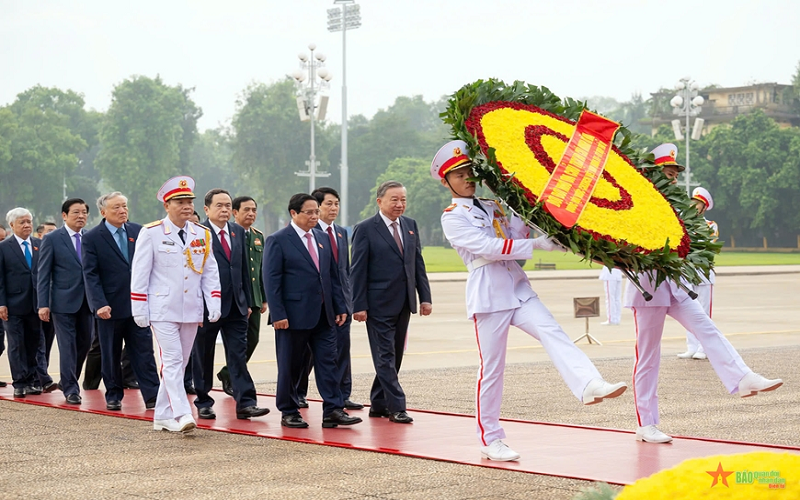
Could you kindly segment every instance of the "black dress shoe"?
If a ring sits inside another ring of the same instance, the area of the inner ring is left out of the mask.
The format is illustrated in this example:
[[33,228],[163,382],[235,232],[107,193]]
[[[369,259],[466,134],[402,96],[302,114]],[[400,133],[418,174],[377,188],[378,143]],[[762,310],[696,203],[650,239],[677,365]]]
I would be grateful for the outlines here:
[[14,392],[13,396],[17,398],[24,398],[26,395],[25,388],[14,388]]
[[82,400],[80,395],[76,394],[70,394],[66,396],[66,402],[70,404],[74,404],[77,405],[81,404]]
[[121,401],[117,401],[111,400],[113,401],[108,401],[106,405],[107,410],[112,411],[120,411],[122,406]]
[[306,398],[302,396],[298,396],[298,407],[301,408],[309,408],[309,406],[308,402]]
[[408,424],[413,422],[413,418],[408,415],[406,411],[402,411],[398,412],[393,412],[389,417],[389,421],[397,423]]
[[267,408],[261,408],[255,405],[253,406],[247,407],[240,410],[237,410],[236,415],[237,419],[248,419],[254,417],[259,417],[267,414],[271,411]]
[[329,415],[323,418],[322,423],[322,428],[333,428],[339,425],[353,425],[362,422],[361,417],[353,417],[349,415],[342,409],[336,409]]
[[282,416],[281,421],[281,425],[285,427],[294,428],[305,428],[309,427],[307,422],[304,421],[302,417],[298,412],[294,414]]
[[197,394],[196,391],[193,386],[189,385],[184,387],[187,394],[188,395],[195,395]]
[[55,382],[51,382],[43,386],[42,391],[44,393],[49,393],[59,389],[59,385]]
[[222,378],[218,373],[217,378],[221,381],[222,385],[222,391],[228,395],[233,397],[234,395],[232,384],[229,378]]
[[151,410],[155,408],[157,397],[153,397],[151,398],[145,402],[145,406],[146,410]]
[[25,390],[26,394],[35,395],[40,395],[42,392],[42,387],[34,385],[25,388]]
[[6,387],[7,385],[7,383],[3,381],[0,381],[0,387]]
[[123,385],[123,389],[133,389],[138,390],[140,387],[137,381],[133,379],[133,381],[124,382]]
[[216,419],[216,415],[212,407],[205,407],[203,408],[199,408],[198,411],[198,417],[201,419]]
[[344,408],[350,410],[360,410],[364,408],[364,405],[347,399],[344,402]]
[[369,413],[369,417],[376,418],[386,417],[390,417],[391,413],[387,410],[386,409],[382,410],[375,410],[371,408],[370,407]]

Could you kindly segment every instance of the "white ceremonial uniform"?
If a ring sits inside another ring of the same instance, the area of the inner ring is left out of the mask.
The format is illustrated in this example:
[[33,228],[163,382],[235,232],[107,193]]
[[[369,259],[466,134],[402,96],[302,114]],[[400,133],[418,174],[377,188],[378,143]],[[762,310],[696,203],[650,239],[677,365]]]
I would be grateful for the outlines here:
[[656,289],[654,279],[643,273],[638,276],[642,288],[654,296],[648,303],[632,284],[628,283],[625,296],[625,307],[633,310],[636,332],[635,362],[633,376],[636,411],[639,426],[658,425],[659,418],[657,390],[661,351],[661,341],[666,315],[671,316],[686,328],[693,331],[705,349],[706,354],[712,366],[727,390],[732,394],[737,392],[739,383],[743,377],[752,371],[745,363],[735,349],[719,330],[697,301],[692,299],[673,282],[664,282]]
[[598,278],[604,282],[605,299],[607,316],[607,323],[613,325],[617,325],[621,322],[622,299],[622,283],[623,275],[621,270],[616,268],[610,271],[604,265]]
[[580,399],[590,380],[602,377],[589,359],[569,338],[532,289],[528,278],[515,259],[531,259],[535,241],[528,238],[529,231],[522,221],[515,217],[508,219],[499,205],[492,201],[478,200],[485,212],[475,205],[472,198],[454,198],[451,206],[446,209],[441,218],[444,234],[470,271],[466,286],[466,298],[467,314],[474,322],[480,359],[480,366],[477,379],[476,414],[478,435],[483,447],[506,435],[499,421],[509,326],[513,325],[539,340],[573,394]]
[[143,226],[138,238],[132,266],[131,295],[133,316],[148,316],[159,346],[162,364],[160,385],[156,403],[154,419],[159,420],[173,419],[192,413],[183,384],[184,375],[199,324],[203,322],[204,298],[210,312],[221,308],[221,297],[218,267],[211,248],[211,235],[208,228],[189,222],[184,226],[186,243],[181,241],[178,228],[166,217],[160,221]]
[[[700,284],[694,286],[694,290],[698,296],[695,300],[700,304],[708,316],[712,318],[713,289],[715,282],[715,272],[711,269],[709,279],[701,275],[702,281]],[[687,329],[686,333],[687,339],[687,352],[700,353],[705,353],[704,349],[694,334]],[[719,229],[716,222],[706,220],[714,236],[715,242],[719,235]]]

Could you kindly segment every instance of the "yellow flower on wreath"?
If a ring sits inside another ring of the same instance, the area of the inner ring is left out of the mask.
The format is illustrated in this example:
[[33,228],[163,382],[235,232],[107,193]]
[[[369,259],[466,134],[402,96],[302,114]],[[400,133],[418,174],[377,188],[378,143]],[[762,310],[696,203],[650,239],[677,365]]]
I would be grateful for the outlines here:
[[[679,245],[685,233],[683,226],[671,206],[648,180],[617,153],[612,151],[605,166],[605,171],[609,173],[620,187],[625,189],[631,195],[632,207],[621,210],[603,207],[588,203],[578,222],[580,227],[611,238],[619,242],[628,242],[649,251],[662,248],[668,239],[673,250]],[[541,126],[568,139],[575,131],[575,124],[528,109],[514,109],[510,107],[500,107],[484,113],[480,120],[481,130],[487,146],[495,148],[496,158],[506,171],[515,174],[515,178],[538,199],[552,174],[538,160],[528,144],[525,135],[529,126]],[[557,164],[568,144],[554,133],[541,134],[541,145],[546,154]],[[611,202],[620,201],[620,189],[601,177],[592,196]]]
[[692,500],[703,499],[748,500],[784,500],[800,498],[800,455],[791,453],[753,452],[744,454],[730,455],[721,455],[685,460],[673,468],[659,472],[625,487],[615,500]]

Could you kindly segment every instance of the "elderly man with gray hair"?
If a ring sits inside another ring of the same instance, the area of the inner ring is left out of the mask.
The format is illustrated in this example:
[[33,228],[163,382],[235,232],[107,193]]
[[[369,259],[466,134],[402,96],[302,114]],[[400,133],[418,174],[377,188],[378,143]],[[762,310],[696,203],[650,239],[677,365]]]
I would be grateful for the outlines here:
[[6,219],[11,228],[13,235],[0,242],[0,314],[8,339],[8,355],[14,390],[14,397],[24,397],[28,394],[41,394],[42,390],[38,383],[36,355],[42,341],[40,320],[37,311],[37,292],[36,287],[37,269],[41,239],[30,237],[33,229],[31,212],[25,208],[17,207],[8,212]]
[[121,361],[123,340],[147,410],[154,409],[159,385],[150,329],[137,326],[133,319],[131,308],[131,263],[134,256],[136,241],[142,226],[128,221],[127,197],[116,191],[101,196],[96,202],[103,219],[96,227],[86,233],[83,239],[83,272],[89,306],[96,318],[97,334],[100,343],[103,381],[106,388],[106,400],[107,410],[120,411],[124,394]]

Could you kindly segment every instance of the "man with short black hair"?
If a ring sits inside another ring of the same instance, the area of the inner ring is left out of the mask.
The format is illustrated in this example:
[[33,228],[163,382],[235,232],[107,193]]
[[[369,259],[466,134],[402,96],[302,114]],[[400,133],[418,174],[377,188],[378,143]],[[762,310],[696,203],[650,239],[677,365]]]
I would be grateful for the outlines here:
[[376,373],[370,396],[371,402],[370,417],[387,417],[394,423],[408,424],[414,421],[406,412],[406,398],[398,378],[411,314],[417,312],[417,294],[419,298],[419,312],[422,317],[432,313],[431,291],[424,264],[416,221],[403,215],[406,208],[407,193],[405,187],[397,181],[386,181],[378,187],[376,203],[379,209],[376,215],[356,224],[353,230],[351,280],[353,292],[353,318],[357,321],[366,321],[369,342]]
[[42,321],[53,321],[59,349],[61,385],[67,404],[81,404],[80,388],[78,382],[92,339],[93,321],[86,295],[83,277],[82,250],[83,229],[89,215],[89,206],[81,198],[69,198],[62,205],[63,227],[55,231],[42,240],[38,271],[37,287],[39,316]]
[[[248,319],[246,361],[250,360],[255,349],[258,344],[261,321],[261,315],[267,310],[266,296],[263,285],[262,266],[264,237],[263,233],[253,226],[257,216],[257,204],[251,196],[239,196],[232,200],[233,215],[237,224],[245,229],[245,245],[247,252],[246,264],[249,274],[249,283],[252,293],[252,300],[250,304],[250,315]],[[227,366],[223,366],[217,376],[222,383],[224,392],[232,396],[233,390]]]
[[297,393],[297,380],[301,371],[302,354],[308,345],[312,348],[316,381],[318,390],[323,399],[323,412],[322,427],[327,428],[360,423],[361,419],[347,414],[339,385],[336,363],[337,352],[335,327],[343,325],[347,318],[346,306],[329,238],[316,227],[320,211],[316,198],[301,192],[290,197],[288,210],[293,222],[266,238],[263,269],[264,284],[270,311],[270,319],[274,328],[278,368],[278,379],[275,404],[282,414],[281,425],[292,428],[307,428],[308,424],[300,414]]
[[[317,227],[327,235],[330,241],[337,266],[347,309],[348,317],[344,324],[336,327],[337,339],[337,357],[338,379],[344,402],[344,408],[352,410],[363,409],[364,405],[350,400],[352,390],[350,344],[350,332],[352,309],[352,288],[350,284],[350,258],[349,245],[346,229],[333,223],[339,213],[340,200],[338,192],[334,189],[329,187],[321,187],[311,193],[319,204],[320,215]],[[298,381],[298,399],[301,407],[308,404],[305,400],[307,395],[309,374],[313,366],[313,357],[311,349],[307,348],[304,354],[303,370]]]
[[252,301],[247,253],[243,228],[229,221],[232,211],[232,201],[228,191],[216,187],[207,193],[204,200],[204,210],[208,218],[201,224],[210,230],[214,257],[218,261],[221,289],[221,317],[215,324],[205,321],[198,329],[193,350],[193,377],[197,397],[194,402],[200,419],[215,419],[216,415],[213,409],[214,401],[210,394],[213,384],[215,343],[218,333],[222,330],[222,337],[233,395],[236,400],[236,417],[241,420],[266,415],[270,409],[257,407],[257,393],[246,363],[248,318]]

